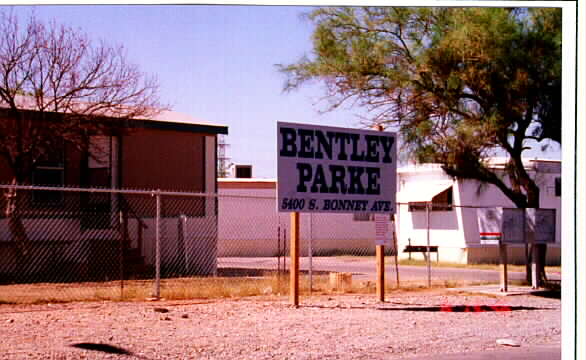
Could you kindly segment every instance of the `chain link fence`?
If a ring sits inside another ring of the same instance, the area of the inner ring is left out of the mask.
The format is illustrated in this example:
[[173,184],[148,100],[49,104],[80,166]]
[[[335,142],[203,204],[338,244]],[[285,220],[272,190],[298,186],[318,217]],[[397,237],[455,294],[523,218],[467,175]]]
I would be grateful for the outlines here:
[[[202,296],[228,293],[225,288],[264,278],[262,293],[286,291],[283,277],[289,266],[289,214],[276,212],[275,197],[254,197],[138,190],[0,185],[0,302],[68,301],[72,300]],[[330,271],[344,271],[332,256],[374,256],[374,227],[368,218],[347,214],[302,214],[301,219],[302,236],[301,271],[308,275],[324,275]],[[248,290],[253,293],[258,290],[248,284]],[[374,257],[368,263],[374,270]],[[353,222],[350,227],[339,224]]]
[[[277,212],[275,197],[203,194],[160,191],[123,190],[0,185],[0,293],[0,302],[28,302],[142,298],[187,298],[236,295],[286,293],[289,250],[290,214]],[[371,214],[301,214],[300,268],[305,289],[327,284],[329,273],[351,272],[357,281],[374,281],[376,272],[375,247],[375,223]],[[400,275],[403,280],[425,280],[429,275],[422,266],[419,272]],[[437,268],[430,274],[434,282],[450,281],[452,275]],[[387,256],[387,282],[394,283],[396,277],[393,257]],[[426,230],[424,226],[415,233],[413,245],[424,245]],[[445,228],[446,220],[431,213],[432,226],[437,227],[438,220]],[[385,246],[386,255],[397,255],[396,246]],[[404,252],[404,244],[399,244],[399,253]],[[437,245],[436,236],[432,236],[432,245]]]
[[[118,294],[123,297],[137,291],[128,285],[142,284],[142,291],[156,297],[160,295],[161,279],[172,278],[217,275],[217,197],[209,195],[152,191],[64,188],[2,185],[0,189],[4,196],[0,200],[0,291],[0,301],[24,301],[27,296],[34,300],[92,298],[111,298]],[[30,289],[43,290],[36,295]]]

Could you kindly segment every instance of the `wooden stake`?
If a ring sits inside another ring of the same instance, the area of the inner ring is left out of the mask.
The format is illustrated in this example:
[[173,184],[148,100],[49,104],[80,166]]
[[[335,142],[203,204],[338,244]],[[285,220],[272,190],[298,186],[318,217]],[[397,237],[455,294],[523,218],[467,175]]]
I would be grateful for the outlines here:
[[384,245],[376,245],[376,256],[377,278],[376,288],[377,290],[377,296],[379,301],[384,302],[385,298],[384,286],[385,282],[384,273]]
[[508,282],[507,261],[508,263],[507,256],[507,245],[501,241],[499,245],[500,257],[500,291],[503,292],[507,292],[508,290]]
[[290,303],[296,307],[299,305],[299,239],[300,223],[299,218],[300,216],[298,212],[292,212],[291,215],[291,226],[290,263]]

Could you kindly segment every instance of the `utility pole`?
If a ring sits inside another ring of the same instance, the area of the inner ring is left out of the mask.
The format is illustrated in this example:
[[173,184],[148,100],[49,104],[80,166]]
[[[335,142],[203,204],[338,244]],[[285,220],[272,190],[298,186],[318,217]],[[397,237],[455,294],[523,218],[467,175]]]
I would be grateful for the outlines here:
[[226,141],[224,135],[218,135],[218,145],[217,150],[218,148],[217,161],[218,161],[217,168],[217,174],[218,178],[225,178],[229,176],[229,168],[233,165],[230,161],[230,157],[226,156],[227,149],[230,145]]

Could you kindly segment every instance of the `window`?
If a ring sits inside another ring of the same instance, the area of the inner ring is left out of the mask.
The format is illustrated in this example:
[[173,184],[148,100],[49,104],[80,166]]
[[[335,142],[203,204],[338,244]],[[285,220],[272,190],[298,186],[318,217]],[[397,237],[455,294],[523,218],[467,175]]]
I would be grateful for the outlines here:
[[[451,187],[433,197],[431,203],[431,211],[451,211],[453,207],[453,198],[452,189]],[[426,202],[409,202],[409,212],[420,211],[426,211]]]
[[252,178],[252,166],[248,165],[236,165],[235,168],[235,174],[236,178]]
[[[353,221],[361,222],[374,221],[375,221],[375,213],[353,213]],[[389,221],[393,221],[393,214],[389,214]]]
[[557,197],[561,197],[561,177],[556,177],[555,180],[555,196]]
[[[111,171],[110,166],[111,152],[111,139],[107,136],[92,136],[90,139],[89,150],[86,154],[86,164],[83,185],[92,188],[109,188],[111,185]],[[109,228],[111,224],[111,195],[108,193],[81,193],[81,199],[82,207],[84,211],[81,224],[83,229],[100,229]]]
[[110,174],[111,142],[110,137],[106,136],[91,136],[90,139],[89,150],[87,154],[87,178],[86,185],[89,187],[110,187],[111,183]]
[[363,222],[370,221],[374,221],[374,214],[370,213],[353,213],[353,219],[354,221]]
[[[64,174],[65,170],[64,161],[64,148],[62,145],[59,149],[49,154],[42,160],[37,162],[33,169],[32,178],[33,185],[43,186],[60,187],[64,186]],[[37,204],[44,205],[61,204],[63,200],[63,192],[59,191],[44,190],[33,191],[33,202]]]

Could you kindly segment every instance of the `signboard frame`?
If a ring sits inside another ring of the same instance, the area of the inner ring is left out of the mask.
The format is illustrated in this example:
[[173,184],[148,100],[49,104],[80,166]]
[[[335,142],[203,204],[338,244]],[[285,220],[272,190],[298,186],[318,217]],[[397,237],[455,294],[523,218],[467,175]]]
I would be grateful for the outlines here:
[[293,123],[277,122],[278,175],[277,182],[277,208],[279,212],[354,213],[377,213],[394,214],[396,210],[396,138],[397,133]]
[[[290,302],[297,308],[299,301],[299,220],[300,212],[331,213],[372,213],[379,217],[383,213],[387,216],[396,214],[397,153],[396,149],[397,139],[396,133],[383,131],[382,125],[378,125],[376,131],[292,123],[277,122],[277,133],[278,174],[277,183],[277,208],[279,212],[291,212],[291,241]],[[384,302],[384,245],[376,244],[377,275],[377,297]],[[388,236],[388,220],[382,232],[377,242]]]

